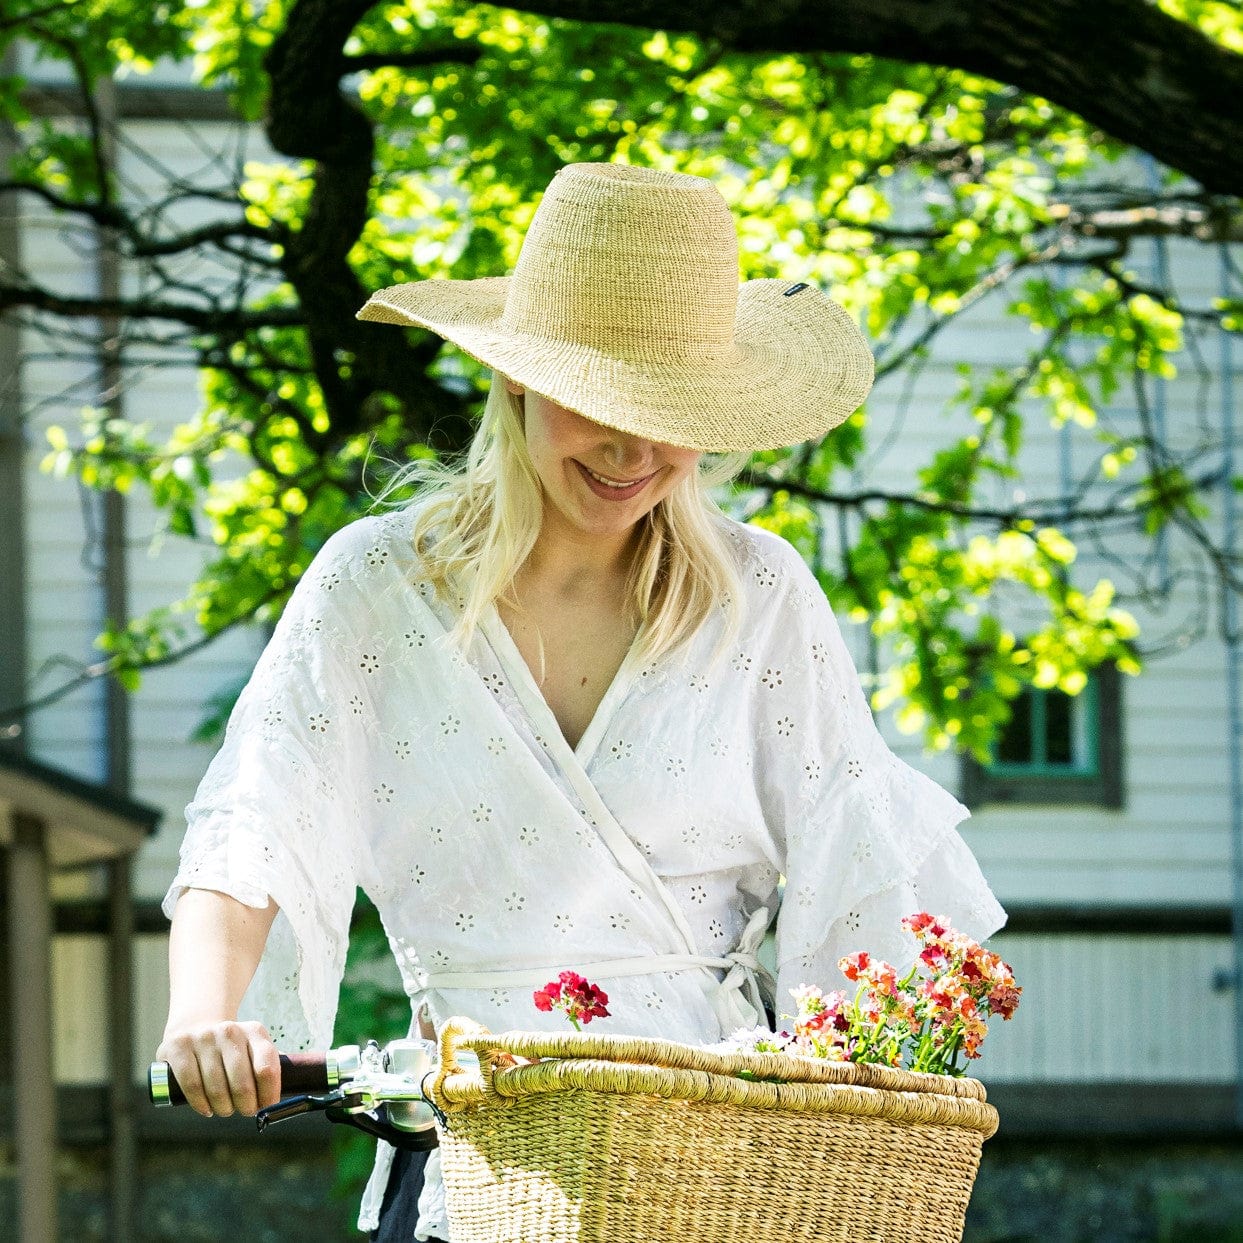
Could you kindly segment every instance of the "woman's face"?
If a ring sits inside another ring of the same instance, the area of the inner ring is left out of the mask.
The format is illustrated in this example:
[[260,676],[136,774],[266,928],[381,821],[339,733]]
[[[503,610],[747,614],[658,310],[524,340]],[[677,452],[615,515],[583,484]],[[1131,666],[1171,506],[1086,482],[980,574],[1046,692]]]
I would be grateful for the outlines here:
[[[577,532],[604,537],[624,535],[680,483],[698,464],[700,452],[642,438],[598,424],[534,392],[524,391],[525,432],[528,451],[544,488],[546,500]],[[506,379],[510,392],[524,394],[523,388]]]

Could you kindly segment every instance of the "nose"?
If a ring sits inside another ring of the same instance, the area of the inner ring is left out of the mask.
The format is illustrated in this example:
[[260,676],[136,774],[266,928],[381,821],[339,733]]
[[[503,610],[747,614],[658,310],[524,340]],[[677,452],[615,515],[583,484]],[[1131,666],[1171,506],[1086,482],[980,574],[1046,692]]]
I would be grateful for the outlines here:
[[606,453],[610,466],[628,477],[637,477],[651,472],[654,468],[655,446],[653,442],[619,432],[611,438]]

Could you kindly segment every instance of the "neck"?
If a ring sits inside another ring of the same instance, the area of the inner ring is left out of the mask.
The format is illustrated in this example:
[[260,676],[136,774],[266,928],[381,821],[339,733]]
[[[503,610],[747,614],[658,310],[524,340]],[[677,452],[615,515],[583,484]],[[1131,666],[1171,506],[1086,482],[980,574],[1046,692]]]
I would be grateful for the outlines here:
[[549,515],[547,507],[539,536],[520,573],[520,577],[539,583],[560,594],[577,595],[597,592],[604,588],[614,588],[626,579],[637,550],[640,532],[638,524],[616,535],[593,535],[558,521],[556,515]]

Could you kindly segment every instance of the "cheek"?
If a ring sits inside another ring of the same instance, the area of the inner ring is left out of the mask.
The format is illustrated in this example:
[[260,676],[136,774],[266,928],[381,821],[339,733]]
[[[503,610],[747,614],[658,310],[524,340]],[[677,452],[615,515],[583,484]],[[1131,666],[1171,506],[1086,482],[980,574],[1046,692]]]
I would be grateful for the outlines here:
[[565,440],[557,435],[554,428],[542,424],[532,428],[527,439],[528,452],[538,472],[547,484],[549,480],[560,476],[570,465],[568,458],[573,455]]
[[584,445],[590,445],[599,435],[599,427],[585,417],[546,401],[541,407],[542,420],[547,440],[550,445],[556,446],[565,457],[577,456]]
[[689,453],[684,456],[680,456],[671,461],[671,476],[675,483],[679,483],[690,475],[697,469],[701,455],[697,453]]
[[653,504],[666,498],[681,485],[697,468],[698,460],[698,454],[688,459],[684,458],[671,460],[667,459],[666,464],[668,468],[665,481],[659,492],[653,495]]

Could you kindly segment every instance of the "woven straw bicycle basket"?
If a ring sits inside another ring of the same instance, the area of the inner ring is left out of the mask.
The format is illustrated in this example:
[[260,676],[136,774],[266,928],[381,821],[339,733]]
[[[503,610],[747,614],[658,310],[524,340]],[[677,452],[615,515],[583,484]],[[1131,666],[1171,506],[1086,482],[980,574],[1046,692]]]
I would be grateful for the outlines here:
[[[454,1017],[441,1030],[441,1062],[426,1091],[445,1115],[439,1133],[446,1202],[454,1243],[784,1243],[959,1243],[983,1141],[997,1130],[998,1118],[979,1080],[774,1054],[723,1054],[660,1039],[583,1033],[491,1032],[471,1020]],[[466,1050],[477,1054],[478,1066],[463,1068],[458,1059]]]

